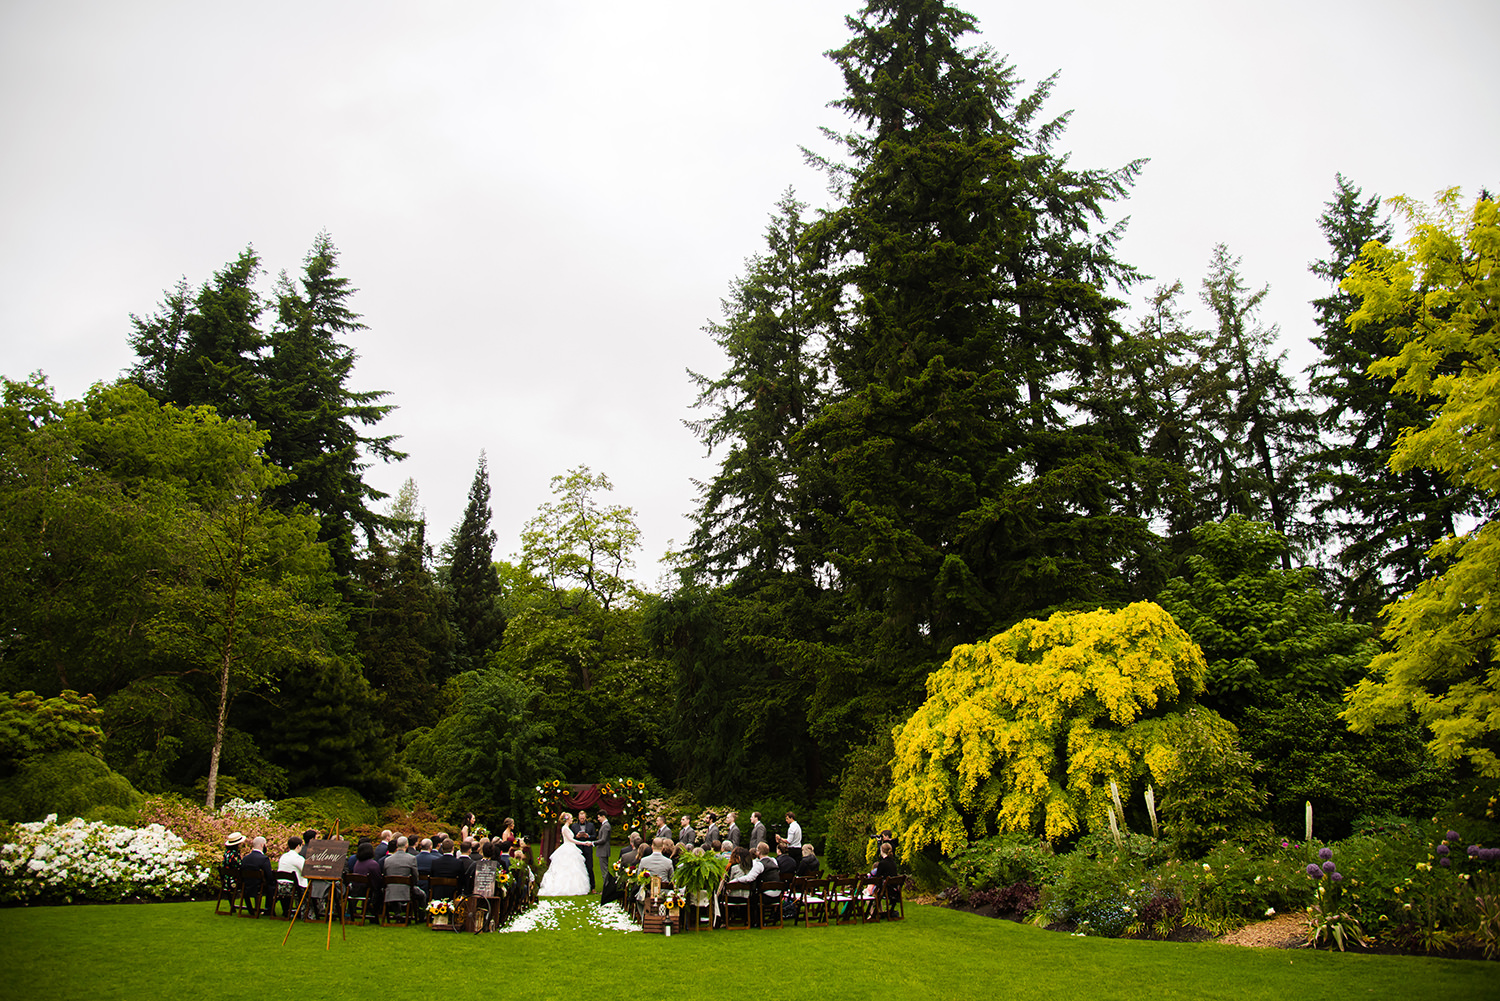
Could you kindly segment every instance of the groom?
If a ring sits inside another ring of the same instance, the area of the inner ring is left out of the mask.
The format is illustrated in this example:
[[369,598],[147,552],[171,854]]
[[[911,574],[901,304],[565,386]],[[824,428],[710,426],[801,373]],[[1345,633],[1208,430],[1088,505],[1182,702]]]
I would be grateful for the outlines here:
[[602,880],[607,888],[610,881],[609,876],[609,863],[611,848],[610,840],[611,836],[611,825],[608,815],[602,810],[598,812],[599,822],[593,838],[593,846],[589,869],[592,889],[594,867],[593,860],[598,860]]

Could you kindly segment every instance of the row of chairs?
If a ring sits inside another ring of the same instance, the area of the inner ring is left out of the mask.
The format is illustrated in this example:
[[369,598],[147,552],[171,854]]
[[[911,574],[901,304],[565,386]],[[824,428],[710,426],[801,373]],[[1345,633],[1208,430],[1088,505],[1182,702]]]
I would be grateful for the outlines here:
[[[277,904],[282,906],[281,920],[291,920],[303,893],[294,872],[278,871],[271,886],[265,886],[264,873],[259,870],[235,870],[221,869],[220,887],[215,914],[276,917]],[[369,875],[345,873],[337,884],[315,883],[315,887],[333,885],[333,906],[346,908],[348,920],[377,924],[382,927],[407,926],[413,922],[412,878],[408,876],[387,876],[383,879],[384,893],[373,895]],[[484,927],[493,927],[506,922],[513,915],[536,903],[535,880],[529,880],[516,891],[477,901],[484,912]],[[458,895],[458,880],[450,877],[432,877],[426,881],[429,900],[451,899]],[[318,897],[308,896],[308,906],[323,907],[329,891],[324,889]],[[406,890],[393,895],[391,889]],[[220,910],[227,900],[228,910]]]
[[[744,896],[733,895],[729,885],[719,891],[714,904],[690,901],[676,917],[682,930],[698,929],[743,930],[754,928],[780,928],[789,914],[794,926],[815,927],[904,919],[905,876],[887,877],[866,876],[811,878],[796,876],[788,882],[768,881],[745,885],[747,891]],[[651,896],[633,905],[637,919],[642,921],[645,913],[656,905],[657,896]],[[662,890],[673,890],[671,881],[663,881]]]

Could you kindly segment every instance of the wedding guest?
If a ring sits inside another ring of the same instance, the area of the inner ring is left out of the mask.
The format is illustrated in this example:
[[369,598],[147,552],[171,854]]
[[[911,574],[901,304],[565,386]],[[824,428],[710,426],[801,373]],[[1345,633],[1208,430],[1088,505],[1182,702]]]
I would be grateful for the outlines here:
[[637,871],[644,870],[665,880],[671,880],[674,868],[670,857],[665,853],[670,843],[668,839],[659,839],[651,844],[652,851],[642,857],[637,864]]
[[880,857],[870,875],[881,877],[893,877],[899,875],[897,863],[894,854],[894,847],[892,842],[883,842],[880,846],[879,851]]
[[[764,865],[743,849],[737,847],[733,852],[722,886],[726,891],[726,897],[735,900],[748,900],[752,890],[762,874]],[[758,908],[750,907],[749,923],[758,927]]]
[[378,841],[373,845],[374,857],[378,862],[390,853],[394,833],[390,830],[383,830]]
[[221,891],[230,897],[230,913],[235,912],[238,874],[242,864],[241,854],[246,839],[244,834],[237,831],[230,834],[226,840],[221,867]]
[[784,845],[776,860],[780,880],[785,883],[790,883],[791,878],[797,874],[797,870],[800,859],[800,847],[794,851],[789,845]]
[[[452,840],[446,840],[441,843],[439,855],[432,863],[429,872],[429,878],[446,878],[458,880],[457,888],[444,887],[441,896],[463,895],[468,892],[464,885],[465,868],[463,860],[454,854],[454,846]],[[428,894],[435,899],[439,894],[434,890]]]
[[293,834],[287,841],[287,850],[277,859],[276,868],[278,872],[290,872],[295,874],[295,881],[289,884],[281,881],[277,882],[277,901],[283,904],[283,916],[289,916],[301,897],[306,884],[303,874],[304,856],[299,850],[303,843],[302,838]]
[[798,862],[797,875],[810,879],[817,878],[820,874],[820,861],[815,853],[815,845],[805,843],[802,847],[802,856]]
[[507,852],[513,848],[516,841],[515,822],[513,818],[506,817],[503,821],[503,828],[499,840]]
[[378,913],[382,884],[380,862],[375,859],[375,847],[366,837],[357,847],[355,860],[350,874],[368,877],[368,898],[366,904],[366,921]]
[[[403,836],[395,839],[395,848],[382,862],[384,906],[389,907],[395,903],[406,904],[412,915],[423,914],[427,897],[421,883],[417,857],[409,852],[409,840]],[[409,877],[412,881],[410,887],[403,885],[389,885],[390,877]]]

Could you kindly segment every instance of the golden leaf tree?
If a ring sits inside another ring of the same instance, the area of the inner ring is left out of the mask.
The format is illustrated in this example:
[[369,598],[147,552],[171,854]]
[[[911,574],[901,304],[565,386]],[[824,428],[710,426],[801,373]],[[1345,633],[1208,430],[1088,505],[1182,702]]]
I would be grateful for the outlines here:
[[993,828],[1003,831],[1044,831],[1049,838],[1106,825],[1112,780],[1126,794],[1139,780],[1149,780],[1184,803],[1204,800],[1204,782],[1232,790],[1231,800],[1248,802],[1247,762],[1234,746],[1235,727],[1214,713],[1194,706],[1191,698],[1204,690],[1206,666],[1200,649],[1161,606],[1144,601],[1121,609],[1056,614],[1044,621],[1026,620],[987,641],[955,647],[948,661],[927,679],[927,701],[894,734],[895,752],[885,825],[901,831],[905,856],[933,843],[949,854]]

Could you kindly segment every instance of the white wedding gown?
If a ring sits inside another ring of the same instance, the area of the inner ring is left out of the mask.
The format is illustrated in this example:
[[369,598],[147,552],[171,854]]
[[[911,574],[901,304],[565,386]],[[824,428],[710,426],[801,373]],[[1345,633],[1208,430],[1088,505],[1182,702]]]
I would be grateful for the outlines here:
[[582,850],[577,844],[572,831],[564,826],[561,830],[562,841],[549,858],[549,865],[543,876],[538,892],[539,897],[575,896],[590,894],[590,882]]

